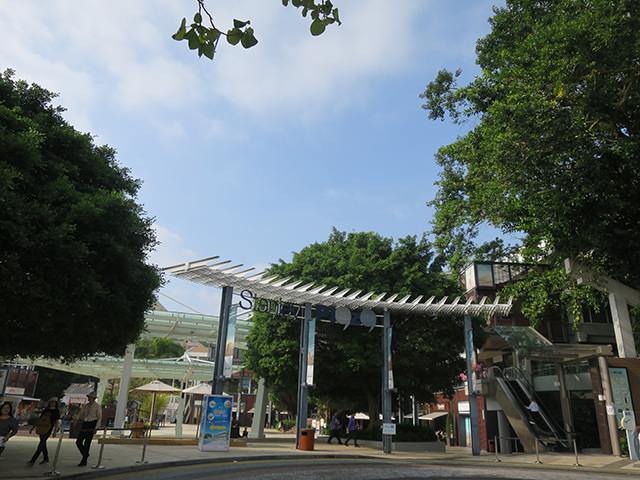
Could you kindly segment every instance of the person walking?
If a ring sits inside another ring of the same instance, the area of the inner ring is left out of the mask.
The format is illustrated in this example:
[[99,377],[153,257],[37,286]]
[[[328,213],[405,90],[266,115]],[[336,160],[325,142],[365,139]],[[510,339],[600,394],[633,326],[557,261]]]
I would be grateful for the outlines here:
[[17,420],[13,417],[12,404],[9,402],[4,402],[0,407],[0,456],[4,450],[8,440],[18,432],[18,425]]
[[348,421],[347,430],[347,435],[345,439],[345,446],[348,446],[349,440],[353,440],[355,447],[359,447],[357,440],[357,424],[355,418],[355,414],[351,413]]
[[331,420],[331,428],[330,435],[328,440],[328,444],[331,444],[331,440],[335,437],[340,445],[342,445],[339,432],[340,424],[340,422],[337,413],[334,413]]
[[533,423],[539,426],[539,421],[541,418],[538,405],[533,398],[529,397],[529,405],[524,408],[526,408],[530,411],[532,420],[534,420],[530,423]]
[[97,397],[94,391],[87,395],[89,401],[82,407],[75,420],[82,423],[80,432],[76,441],[76,446],[82,455],[82,459],[78,466],[86,466],[89,455],[90,447],[93,436],[96,430],[101,424],[102,415],[101,406],[95,402]]
[[29,466],[33,466],[42,452],[44,458],[40,464],[45,464],[49,462],[49,458],[46,443],[49,437],[51,436],[55,438],[60,415],[58,403],[58,399],[55,397],[51,397],[47,403],[47,406],[40,416],[37,422],[31,429],[29,433],[33,433],[34,429],[36,433],[40,436],[40,441],[36,450],[30,461],[26,463]]

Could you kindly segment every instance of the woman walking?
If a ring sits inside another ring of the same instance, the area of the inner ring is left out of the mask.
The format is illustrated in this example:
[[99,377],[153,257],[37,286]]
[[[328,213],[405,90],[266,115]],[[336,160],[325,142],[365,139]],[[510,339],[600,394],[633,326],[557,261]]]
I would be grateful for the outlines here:
[[18,430],[18,425],[17,421],[12,414],[12,403],[6,402],[0,406],[0,456],[5,448],[6,444],[10,437],[16,434]]
[[29,466],[33,466],[41,452],[43,455],[43,460],[39,464],[45,464],[49,462],[49,458],[46,443],[49,437],[52,436],[55,438],[58,421],[60,417],[60,414],[58,406],[58,400],[56,397],[52,397],[48,402],[46,409],[42,413],[36,424],[31,429],[29,433],[33,433],[34,429],[40,437],[40,441],[36,450],[30,461],[26,463]]

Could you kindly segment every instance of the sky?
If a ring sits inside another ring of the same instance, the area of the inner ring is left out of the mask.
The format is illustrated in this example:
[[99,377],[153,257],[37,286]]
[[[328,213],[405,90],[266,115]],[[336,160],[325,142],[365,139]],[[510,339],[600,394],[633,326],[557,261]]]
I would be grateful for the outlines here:
[[[439,169],[433,158],[439,147],[455,140],[472,126],[429,120],[419,96],[440,69],[463,69],[460,84],[465,85],[481,72],[475,64],[475,41],[489,33],[493,5],[505,3],[488,0],[334,0],[343,24],[330,26],[319,38],[309,35],[310,20],[278,0],[206,0],[219,28],[229,28],[234,19],[249,20],[260,43],[248,51],[221,41],[213,61],[199,57],[183,43],[170,39],[185,16],[188,24],[197,10],[197,0],[154,1],[150,0],[0,0],[0,68],[16,70],[15,76],[59,94],[54,103],[66,107],[64,118],[79,131],[92,133],[96,144],[116,148],[118,162],[143,182],[137,198],[153,221],[160,244],[149,259],[160,268],[216,255],[261,270],[280,259],[288,261],[305,246],[327,240],[333,227],[343,232],[374,232],[396,239],[429,232],[434,210],[426,205],[435,195]],[[217,290],[170,277],[158,295],[166,309],[218,315],[220,296]]]

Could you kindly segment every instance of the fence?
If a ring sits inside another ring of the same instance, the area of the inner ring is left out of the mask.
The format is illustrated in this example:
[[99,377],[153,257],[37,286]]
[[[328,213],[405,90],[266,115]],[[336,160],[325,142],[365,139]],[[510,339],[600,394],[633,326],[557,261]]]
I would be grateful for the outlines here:
[[[510,437],[494,436],[494,446],[495,458],[494,462],[497,463],[501,462],[499,456],[498,439],[510,441],[514,441],[515,444],[524,437]],[[533,439],[535,444],[536,450],[536,460],[533,462],[536,464],[543,464],[540,460],[539,448],[539,444],[541,440],[537,437],[525,437],[528,439]],[[579,467],[583,466],[579,463],[578,454],[578,450],[576,441],[575,436],[572,440],[575,457],[575,462],[574,467]],[[517,452],[517,448],[513,450]]]
[[[143,425],[138,427],[119,428],[105,427],[98,428],[94,430],[96,432],[102,429],[102,442],[100,442],[100,447],[97,464],[91,467],[94,469],[102,469],[107,468],[102,463],[103,454],[106,442],[107,430],[112,432],[125,431],[131,431],[132,436],[138,431],[142,429],[144,438],[141,459],[135,463],[148,463],[145,459],[146,450],[149,439],[151,435],[151,429]],[[50,471],[44,474],[48,476],[57,476],[61,474],[56,470],[61,447],[65,432],[70,432],[69,428],[62,427],[58,429],[58,441],[55,454],[53,460],[52,466]]]

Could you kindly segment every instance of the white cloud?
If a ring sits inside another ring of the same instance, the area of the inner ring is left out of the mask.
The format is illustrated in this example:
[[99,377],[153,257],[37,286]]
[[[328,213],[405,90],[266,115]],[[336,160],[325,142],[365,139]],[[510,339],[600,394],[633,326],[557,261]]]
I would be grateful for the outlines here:
[[353,0],[340,6],[343,25],[331,25],[321,37],[312,37],[308,31],[309,20],[297,17],[284,19],[284,15],[272,15],[260,24],[259,36],[265,36],[259,45],[246,52],[232,52],[226,47],[217,58],[221,66],[212,85],[212,93],[220,93],[237,106],[258,115],[276,115],[293,111],[307,118],[327,110],[342,109],[361,102],[368,97],[368,83],[372,78],[395,73],[405,67],[411,51],[418,46],[403,40],[410,38],[409,31],[414,28],[412,21],[418,9],[422,8],[419,2],[404,2],[395,4],[382,0]]
[[165,227],[155,224],[154,227],[159,244],[154,252],[150,254],[150,261],[162,268],[199,259],[197,254],[184,246],[184,242],[181,236],[177,233],[171,231]]

